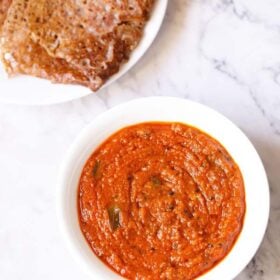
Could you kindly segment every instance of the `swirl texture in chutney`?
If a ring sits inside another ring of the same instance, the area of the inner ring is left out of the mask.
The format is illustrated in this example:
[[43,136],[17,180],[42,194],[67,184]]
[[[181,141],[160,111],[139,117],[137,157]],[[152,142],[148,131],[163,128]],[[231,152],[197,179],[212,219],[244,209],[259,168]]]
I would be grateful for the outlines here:
[[78,197],[78,209],[81,230],[94,253],[113,270],[128,279],[162,279],[179,280],[193,279],[211,269],[230,252],[242,229],[246,206],[244,186],[242,175],[237,165],[223,146],[217,141],[205,133],[193,127],[178,123],[156,123],[150,122],[127,127],[117,132],[103,143],[91,156],[84,167],[79,184]]

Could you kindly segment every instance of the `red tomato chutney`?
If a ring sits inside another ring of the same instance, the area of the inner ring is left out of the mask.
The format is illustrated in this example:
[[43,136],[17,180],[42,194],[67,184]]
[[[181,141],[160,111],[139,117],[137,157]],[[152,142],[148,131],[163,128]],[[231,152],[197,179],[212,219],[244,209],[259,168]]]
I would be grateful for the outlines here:
[[242,229],[246,206],[243,178],[238,166],[223,146],[217,141],[205,133],[193,127],[178,123],[162,123],[150,122],[127,127],[117,132],[104,142],[91,156],[83,169],[78,188],[78,207],[80,227],[88,243],[96,255],[114,271],[128,279],[158,279],[183,280],[193,279],[203,274],[212,268],[230,252]]

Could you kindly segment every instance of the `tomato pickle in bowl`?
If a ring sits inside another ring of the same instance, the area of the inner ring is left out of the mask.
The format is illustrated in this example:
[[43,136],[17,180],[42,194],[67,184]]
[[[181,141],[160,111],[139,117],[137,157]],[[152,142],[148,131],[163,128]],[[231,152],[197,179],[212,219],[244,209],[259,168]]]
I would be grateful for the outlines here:
[[266,175],[259,156],[248,139],[234,124],[218,113],[200,104],[178,98],[166,97],[152,97],[132,101],[114,108],[97,117],[78,137],[69,151],[61,169],[59,181],[58,214],[64,238],[74,256],[95,279],[187,279],[220,280],[232,279],[244,268],[254,255],[260,244],[266,228],[269,212],[269,190]]

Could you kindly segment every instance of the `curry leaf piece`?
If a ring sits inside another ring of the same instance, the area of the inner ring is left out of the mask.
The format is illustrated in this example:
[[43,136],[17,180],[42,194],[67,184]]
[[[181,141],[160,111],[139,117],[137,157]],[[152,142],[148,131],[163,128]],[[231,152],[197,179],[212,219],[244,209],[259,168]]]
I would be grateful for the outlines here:
[[96,178],[97,177],[100,166],[100,161],[96,161],[96,162],[93,168],[93,176]]
[[120,212],[121,212],[120,208],[114,205],[115,206],[111,206],[108,208],[108,212],[109,220],[112,231],[114,231],[118,228],[120,227]]

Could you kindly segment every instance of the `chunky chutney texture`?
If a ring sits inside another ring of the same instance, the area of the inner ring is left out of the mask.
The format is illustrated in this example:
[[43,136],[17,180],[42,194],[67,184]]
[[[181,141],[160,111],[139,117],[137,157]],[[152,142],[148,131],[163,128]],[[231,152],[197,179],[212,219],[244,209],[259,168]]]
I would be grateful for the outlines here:
[[122,129],[109,138],[93,153],[83,169],[78,189],[78,206],[80,226],[87,241],[96,255],[111,268],[124,277],[130,279],[154,279],[183,280],[193,279],[211,269],[228,254],[242,229],[245,210],[245,195],[242,175],[236,163],[221,144],[205,133],[193,127],[178,123],[144,123]]

